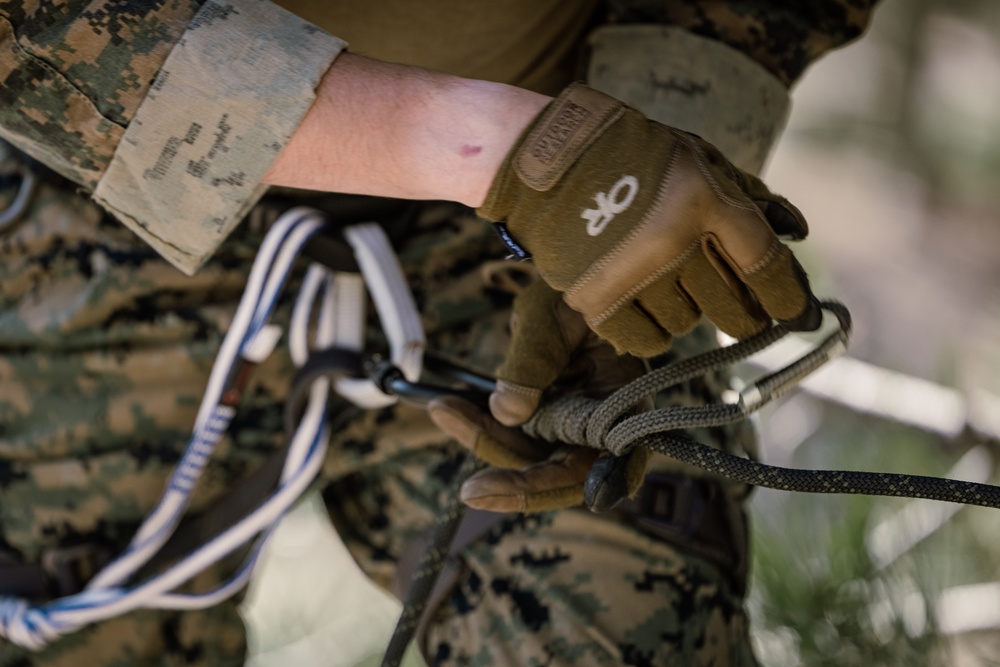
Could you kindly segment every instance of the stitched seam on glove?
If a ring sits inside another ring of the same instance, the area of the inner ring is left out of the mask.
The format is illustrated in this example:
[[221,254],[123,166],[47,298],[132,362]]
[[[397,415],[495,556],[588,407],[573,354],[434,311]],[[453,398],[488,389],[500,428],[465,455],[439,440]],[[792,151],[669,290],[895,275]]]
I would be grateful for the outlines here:
[[746,269],[742,270],[743,276],[750,276],[766,267],[775,257],[780,251],[783,245],[779,240],[775,239],[766,253],[763,258]]
[[679,146],[675,144],[671,151],[664,173],[657,190],[656,196],[645,213],[642,222],[634,227],[616,246],[595,261],[565,292],[567,302],[579,291],[585,287],[597,274],[618,258],[642,230],[649,225],[652,219],[658,217],[659,210],[664,200],[666,190],[679,158]]
[[540,396],[543,392],[543,389],[539,388],[534,388],[504,380],[499,380],[497,384],[497,391],[502,390],[528,397],[533,398]]
[[718,198],[725,203],[735,208],[750,211],[762,218],[760,211],[752,202],[738,200],[731,197],[723,191],[714,175],[708,167],[704,151],[693,141],[690,138],[682,136],[675,132],[678,137],[691,151],[699,170],[706,179]]
[[611,317],[627,303],[633,300],[640,292],[666,274],[671,272],[684,263],[695,253],[699,251],[701,243],[700,238],[690,245],[688,249],[674,261],[661,267],[650,274],[642,281],[626,292],[601,313],[588,319],[588,323],[593,327],[597,327]]

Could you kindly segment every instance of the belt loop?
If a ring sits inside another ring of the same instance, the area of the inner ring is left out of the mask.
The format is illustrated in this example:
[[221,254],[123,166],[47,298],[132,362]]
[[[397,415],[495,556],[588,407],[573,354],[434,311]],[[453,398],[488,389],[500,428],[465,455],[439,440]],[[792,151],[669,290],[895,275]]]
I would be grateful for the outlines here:
[[706,496],[703,484],[693,478],[653,472],[647,475],[644,485],[648,485],[647,491],[641,495],[639,512],[641,517],[640,521],[653,523],[673,531],[683,538],[691,538],[697,531],[705,514]]
[[747,568],[747,538],[746,515],[740,503],[729,496],[719,482],[677,474],[654,472],[647,474],[637,497],[620,503],[614,511],[622,516],[638,529],[661,540],[705,558],[717,565],[729,579],[735,590],[741,594],[745,591]]

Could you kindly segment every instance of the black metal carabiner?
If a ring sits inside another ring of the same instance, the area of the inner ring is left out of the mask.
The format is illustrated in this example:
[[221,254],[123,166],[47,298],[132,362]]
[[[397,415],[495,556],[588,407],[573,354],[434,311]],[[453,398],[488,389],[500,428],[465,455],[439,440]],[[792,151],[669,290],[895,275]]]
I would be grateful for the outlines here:
[[451,385],[444,385],[428,382],[409,382],[404,376],[402,371],[387,361],[379,362],[372,371],[371,376],[376,385],[385,393],[419,405],[425,405],[435,398],[446,396],[456,396],[484,407],[487,403],[489,394],[494,390],[496,383],[494,379],[476,372],[437,355],[424,354],[424,367],[430,374],[455,383]]

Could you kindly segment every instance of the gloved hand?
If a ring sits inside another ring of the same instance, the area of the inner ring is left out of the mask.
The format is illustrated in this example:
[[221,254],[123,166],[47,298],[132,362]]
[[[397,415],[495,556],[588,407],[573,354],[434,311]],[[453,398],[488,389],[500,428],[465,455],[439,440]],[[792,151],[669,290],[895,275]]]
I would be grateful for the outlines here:
[[[461,499],[470,506],[491,511],[529,512],[563,508],[583,503],[585,482],[592,465],[603,454],[593,448],[548,442],[530,437],[516,426],[527,421],[536,410],[546,392],[574,392],[601,399],[645,371],[645,362],[635,357],[617,355],[611,346],[597,337],[555,291],[541,280],[535,280],[515,298],[512,320],[512,338],[505,361],[497,371],[498,387],[490,398],[491,415],[470,402],[452,396],[435,399],[428,406],[429,415],[435,424],[493,467],[475,474],[462,486]],[[641,484],[649,457],[648,450],[634,449],[624,467],[625,493],[633,496]]]
[[501,223],[509,245],[528,250],[544,280],[562,293],[569,306],[583,314],[587,324],[619,351],[650,358],[669,349],[672,338],[691,330],[703,313],[725,332],[738,338],[750,336],[777,319],[798,330],[817,329],[822,315],[803,270],[775,233],[804,239],[808,227],[800,212],[783,198],[770,192],[759,179],[735,168],[715,148],[698,137],[654,122],[618,101],[581,84],[574,84],[541,113],[506,157],[478,214]]

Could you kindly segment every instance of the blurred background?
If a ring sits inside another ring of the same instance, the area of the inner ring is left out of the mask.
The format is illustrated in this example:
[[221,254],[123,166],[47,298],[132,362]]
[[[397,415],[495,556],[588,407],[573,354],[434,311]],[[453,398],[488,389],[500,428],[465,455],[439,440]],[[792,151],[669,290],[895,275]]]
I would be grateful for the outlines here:
[[[838,298],[850,307],[856,321],[849,357],[820,372],[804,389],[770,407],[760,418],[763,458],[769,463],[799,467],[884,470],[997,482],[1000,432],[1000,5],[996,0],[883,0],[867,37],[817,63],[793,92],[794,106],[787,131],[765,175],[770,185],[794,201],[811,221],[810,241],[798,249],[819,295]],[[764,665],[954,665],[959,667],[1000,664],[1000,511],[938,503],[862,497],[795,495],[758,489],[753,500],[753,578],[749,605],[758,657]],[[333,667],[375,664],[394,624],[399,605],[361,577],[323,517],[320,504],[311,497],[281,525],[244,607],[251,627],[251,666],[315,664]]]
[[[770,409],[760,419],[764,460],[779,465],[901,471],[995,482],[1000,417],[1000,3],[988,0],[883,0],[867,37],[817,63],[794,92],[795,105],[788,129],[766,175],[769,183],[800,206],[811,223],[810,241],[799,250],[820,294],[836,297],[852,308],[856,327],[848,359],[818,374],[811,386]],[[792,495],[758,489],[753,502],[754,575],[750,605],[759,658],[766,665],[1000,665],[1000,512],[941,503],[833,496]]]

